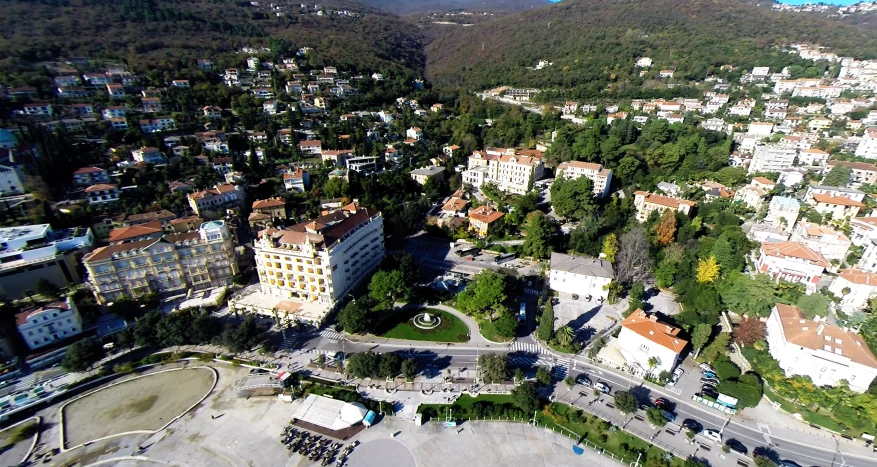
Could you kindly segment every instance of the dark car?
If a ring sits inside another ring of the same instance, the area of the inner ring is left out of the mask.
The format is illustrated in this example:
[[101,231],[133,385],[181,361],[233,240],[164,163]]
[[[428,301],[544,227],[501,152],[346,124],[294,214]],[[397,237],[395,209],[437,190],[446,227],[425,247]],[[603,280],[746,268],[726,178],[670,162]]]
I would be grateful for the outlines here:
[[732,450],[736,452],[744,455],[748,453],[748,450],[744,444],[738,440],[734,439],[728,439],[725,444]]
[[667,399],[662,397],[655,400],[655,406],[656,406],[663,409],[667,409],[667,408],[672,406],[673,404]]
[[789,460],[782,460],[779,462],[779,466],[784,467],[802,467],[797,463],[796,462]]
[[705,387],[703,388],[702,389],[702,395],[714,399],[718,398],[719,393],[712,388],[710,387]]
[[704,383],[702,386],[702,391],[716,391],[716,388],[717,384],[708,383]]
[[682,426],[687,429],[697,433],[701,432],[703,428],[701,424],[697,421],[692,419],[687,419],[683,421]]

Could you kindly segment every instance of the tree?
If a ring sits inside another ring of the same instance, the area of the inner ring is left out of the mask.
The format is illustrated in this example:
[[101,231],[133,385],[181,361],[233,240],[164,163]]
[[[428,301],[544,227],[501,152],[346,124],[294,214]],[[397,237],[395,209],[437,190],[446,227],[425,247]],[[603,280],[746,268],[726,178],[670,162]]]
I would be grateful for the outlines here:
[[508,378],[508,354],[492,353],[490,354],[483,354],[478,357],[478,366],[480,370],[482,379],[489,384],[498,383]]
[[44,278],[40,277],[37,281],[35,287],[37,294],[49,298],[58,298],[58,290],[57,286],[48,280]]
[[353,334],[360,334],[365,332],[371,326],[372,316],[371,310],[365,300],[361,299],[358,301],[351,301],[342,309],[338,316],[338,321],[346,332]]
[[619,250],[616,256],[615,264],[617,281],[621,283],[628,284],[635,282],[647,282],[651,275],[652,262],[649,254],[650,248],[648,237],[642,226],[636,226],[629,231],[623,234],[619,240]]
[[497,311],[502,304],[507,299],[506,290],[505,277],[496,271],[489,269],[485,269],[474,276],[473,280],[468,283],[466,288],[457,295],[457,304],[458,308],[468,314],[480,313],[487,311]]
[[716,374],[720,380],[729,380],[738,378],[741,374],[740,368],[725,355],[720,353],[717,358],[712,362],[712,366]]
[[370,296],[376,301],[385,306],[391,307],[398,298],[405,297],[410,289],[410,285],[406,283],[402,271],[397,270],[391,271],[379,271],[373,275],[369,285]]
[[601,251],[604,255],[605,259],[611,263],[615,261],[615,257],[618,251],[619,246],[617,238],[615,234],[611,233],[605,237]]
[[381,355],[378,372],[381,377],[389,379],[395,377],[400,374],[403,363],[401,357],[394,353],[386,353]]
[[614,400],[616,408],[621,412],[625,414],[629,414],[635,412],[638,406],[636,398],[630,392],[624,391],[617,391],[614,396]]
[[82,372],[87,370],[104,356],[104,351],[100,343],[87,338],[85,338],[70,345],[62,361],[62,367],[66,370],[72,372]]
[[509,312],[505,312],[493,323],[498,335],[502,337],[514,337],[517,329],[518,323],[517,319]]
[[658,426],[662,426],[666,425],[667,421],[663,414],[662,410],[656,407],[651,407],[647,409],[646,414],[648,420],[651,425]]
[[551,372],[546,368],[540,365],[537,369],[535,377],[536,381],[541,385],[546,386],[550,385],[552,380]]
[[132,321],[142,315],[144,311],[141,307],[138,301],[128,296],[123,296],[113,301],[109,307],[109,312],[118,316],[128,321]]
[[676,215],[674,210],[666,210],[661,214],[660,221],[654,228],[658,245],[665,246],[673,243],[675,234],[676,233],[677,223]]
[[[716,388],[718,392],[734,397],[738,399],[737,408],[741,409],[749,407],[754,407],[758,405],[763,395],[763,386],[759,377],[753,373],[746,373],[736,380],[725,380],[720,382]],[[815,394],[815,391],[808,391],[808,394]]]
[[713,362],[717,358],[719,354],[724,352],[730,340],[730,333],[720,332],[704,350],[703,353],[704,359],[709,362]]
[[593,182],[587,177],[580,177],[576,179],[566,179],[559,176],[551,186],[551,204],[556,214],[561,217],[575,220],[579,220],[585,216],[594,212],[596,208],[594,201]]
[[743,319],[735,325],[732,331],[732,337],[734,342],[742,346],[753,345],[754,343],[765,339],[765,334],[766,328],[765,324],[758,319],[748,317]]
[[698,355],[703,347],[708,341],[712,333],[712,327],[708,324],[703,323],[695,325],[695,326],[692,332],[691,342],[696,351],[695,358]]
[[806,319],[812,319],[818,316],[825,317],[828,313],[828,309],[830,301],[828,297],[820,293],[816,293],[808,295],[802,295],[798,300],[796,304]]
[[549,300],[546,304],[542,315],[540,319],[536,334],[538,339],[546,342],[550,341],[554,332],[554,315],[553,306]]
[[535,211],[527,216],[527,221],[525,230],[526,234],[525,240],[521,247],[521,251],[524,256],[531,256],[535,258],[547,258],[550,254],[552,250],[551,245],[551,241],[555,231],[554,222],[539,211]]
[[836,186],[845,187],[849,182],[852,174],[852,170],[850,167],[843,165],[836,165],[826,174],[821,183],[821,184],[829,186]]
[[753,458],[756,467],[777,467],[777,465],[774,461],[767,457],[762,455],[755,455]]
[[699,260],[697,268],[697,282],[702,283],[714,283],[718,278],[720,269],[715,256],[709,256],[708,258]]
[[248,350],[255,346],[259,340],[259,332],[257,324],[254,318],[248,315],[240,325],[233,324],[227,325],[222,334],[221,339],[224,346],[228,347],[231,351],[236,353]]
[[512,403],[517,407],[527,413],[537,412],[540,408],[540,403],[537,390],[536,385],[531,382],[524,382],[512,390]]
[[416,359],[410,358],[403,361],[401,367],[401,371],[404,378],[408,381],[413,381],[417,374],[417,364]]
[[717,284],[717,288],[725,308],[732,310],[738,313],[761,317],[765,317],[769,315],[771,308],[777,301],[776,287],[774,282],[767,274],[758,274],[753,277],[738,271],[732,271],[726,279]]
[[380,366],[381,356],[378,354],[368,351],[363,353],[357,353],[349,357],[346,362],[346,372],[356,378],[370,378],[378,375]]
[[564,325],[556,331],[556,338],[559,343],[564,346],[569,346],[573,341],[575,334],[572,328],[568,325]]
[[139,318],[134,325],[134,338],[136,346],[155,346],[159,345],[159,340],[157,334],[158,323],[162,320],[163,316],[160,312],[153,311]]

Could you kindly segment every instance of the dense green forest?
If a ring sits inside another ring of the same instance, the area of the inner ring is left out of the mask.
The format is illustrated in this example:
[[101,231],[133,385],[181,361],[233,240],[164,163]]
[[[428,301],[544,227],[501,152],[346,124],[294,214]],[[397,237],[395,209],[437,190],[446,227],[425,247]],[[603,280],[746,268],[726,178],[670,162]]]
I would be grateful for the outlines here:
[[[732,64],[745,71],[756,65],[779,67],[793,64],[798,58],[774,47],[791,42],[808,42],[830,47],[839,54],[865,58],[877,58],[877,35],[834,20],[779,12],[741,0],[566,0],[555,5],[499,18],[483,26],[456,29],[431,42],[427,48],[427,73],[436,83],[482,89],[502,84],[579,89],[578,97],[594,97],[601,94],[630,97],[655,83],[652,76],[658,68],[676,69],[675,81],[700,80],[724,64]],[[653,73],[641,79],[633,61],[643,55],[654,59]],[[554,64],[541,70],[529,70],[542,58]]]
[[100,59],[125,60],[137,70],[160,68],[176,70],[194,66],[198,58],[216,59],[218,54],[238,50],[242,47],[270,46],[278,40],[290,46],[292,52],[301,47],[314,48],[308,62],[315,66],[331,64],[345,70],[395,72],[419,74],[424,62],[420,35],[416,30],[394,16],[353,1],[335,0],[320,3],[325,8],[344,9],[357,13],[358,17],[303,15],[298,13],[296,4],[290,4],[285,16],[279,17],[267,9],[254,8],[244,1],[224,0],[8,0],[3,2],[3,13],[0,17],[0,27],[4,31],[0,43],[5,53],[0,61],[0,71],[4,74],[27,68],[33,62],[73,56]]
[[549,5],[549,0],[361,0],[366,4],[400,15],[405,15],[423,12],[458,10],[474,11],[515,12]]

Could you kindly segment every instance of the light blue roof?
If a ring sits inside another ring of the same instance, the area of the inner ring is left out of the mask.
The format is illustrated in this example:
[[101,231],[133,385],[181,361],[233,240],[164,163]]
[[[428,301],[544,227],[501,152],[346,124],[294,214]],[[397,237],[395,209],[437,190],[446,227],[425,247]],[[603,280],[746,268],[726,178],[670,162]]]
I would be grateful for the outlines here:
[[792,198],[788,197],[775,196],[772,201],[781,206],[788,207],[799,207],[800,205],[797,199]]

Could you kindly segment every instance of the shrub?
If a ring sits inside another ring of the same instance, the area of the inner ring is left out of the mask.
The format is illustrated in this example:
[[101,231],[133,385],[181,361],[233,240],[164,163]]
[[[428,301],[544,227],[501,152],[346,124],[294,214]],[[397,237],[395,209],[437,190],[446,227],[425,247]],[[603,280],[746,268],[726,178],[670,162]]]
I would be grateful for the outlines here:
[[121,364],[113,366],[113,372],[117,374],[128,374],[133,373],[134,369],[133,363],[127,363]]

